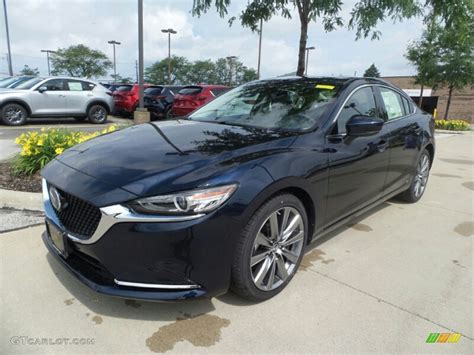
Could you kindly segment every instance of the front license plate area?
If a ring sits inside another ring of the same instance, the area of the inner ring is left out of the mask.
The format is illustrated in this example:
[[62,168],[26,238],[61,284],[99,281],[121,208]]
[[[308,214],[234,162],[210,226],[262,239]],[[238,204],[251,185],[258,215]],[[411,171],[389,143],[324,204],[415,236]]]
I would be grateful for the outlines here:
[[53,245],[62,256],[66,258],[68,256],[67,243],[66,236],[64,232],[57,227],[52,223],[48,221],[47,224],[48,226],[49,236],[51,240]]

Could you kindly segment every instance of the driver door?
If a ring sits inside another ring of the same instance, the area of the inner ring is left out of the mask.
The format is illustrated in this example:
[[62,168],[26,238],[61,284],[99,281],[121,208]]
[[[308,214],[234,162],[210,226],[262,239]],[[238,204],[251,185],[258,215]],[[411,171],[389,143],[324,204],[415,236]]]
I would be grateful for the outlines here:
[[67,101],[67,93],[68,91],[65,79],[51,79],[41,85],[41,87],[45,86],[47,90],[43,92],[38,91],[38,89],[32,92],[31,96],[32,104],[32,110],[34,115],[63,114],[68,112]]
[[326,137],[326,150],[329,154],[329,174],[327,204],[325,220],[327,225],[334,223],[360,209],[381,197],[389,164],[390,153],[389,149],[389,139],[390,133],[385,124],[380,132],[367,136],[350,136],[346,134],[346,124],[351,117],[358,115],[363,115],[380,118],[384,117],[381,110],[376,103],[373,86],[365,86],[356,90],[345,102],[338,115],[331,134]]

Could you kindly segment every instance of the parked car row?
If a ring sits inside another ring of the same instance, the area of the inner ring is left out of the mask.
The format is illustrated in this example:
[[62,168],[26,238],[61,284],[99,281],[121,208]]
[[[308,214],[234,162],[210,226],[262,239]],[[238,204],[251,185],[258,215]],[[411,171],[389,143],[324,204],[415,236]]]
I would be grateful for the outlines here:
[[17,77],[22,82],[17,85],[13,79],[4,90],[0,90],[0,119],[5,125],[16,126],[25,124],[28,118],[45,117],[73,117],[80,121],[87,119],[92,123],[100,124],[106,122],[108,114],[114,111],[114,102],[111,92],[98,83],[88,80],[69,77],[30,77],[26,80],[22,77]]
[[[230,89],[229,87],[220,85],[198,85],[186,86],[164,85],[155,85],[145,84],[144,97],[144,102],[145,106],[151,113],[153,120],[181,116],[186,116],[201,106]],[[112,84],[109,88],[109,90],[113,89],[113,94],[115,105],[115,114],[126,116],[131,116],[138,106],[139,100],[138,84]]]

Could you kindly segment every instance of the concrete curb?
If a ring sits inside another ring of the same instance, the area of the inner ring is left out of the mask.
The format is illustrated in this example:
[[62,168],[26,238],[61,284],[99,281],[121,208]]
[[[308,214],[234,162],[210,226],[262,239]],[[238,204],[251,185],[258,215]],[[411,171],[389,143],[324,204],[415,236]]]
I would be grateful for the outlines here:
[[435,133],[444,134],[451,134],[464,135],[468,134],[473,131],[453,131],[447,130],[435,129]]
[[42,193],[35,193],[18,191],[10,190],[0,189],[0,208],[10,208],[22,210],[43,211],[43,204]]

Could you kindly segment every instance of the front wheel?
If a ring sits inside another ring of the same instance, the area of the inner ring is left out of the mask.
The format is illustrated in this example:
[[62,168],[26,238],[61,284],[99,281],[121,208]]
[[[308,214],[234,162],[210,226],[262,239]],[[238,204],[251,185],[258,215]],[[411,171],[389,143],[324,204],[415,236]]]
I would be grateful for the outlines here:
[[236,244],[236,250],[232,270],[232,290],[240,296],[252,301],[264,301],[274,296],[283,290],[290,281],[296,272],[303,256],[307,239],[308,227],[307,217],[304,206],[298,198],[290,194],[281,194],[268,201],[254,214],[242,232]]
[[90,107],[87,114],[88,118],[91,123],[98,124],[102,124],[106,122],[107,120],[107,111],[105,107],[99,104],[95,104]]
[[431,159],[429,151],[425,149],[421,154],[417,165],[415,175],[411,184],[409,188],[398,196],[402,200],[409,203],[414,203],[418,201],[423,195],[427,185],[431,166]]
[[1,111],[1,119],[6,125],[13,126],[17,126],[25,124],[27,120],[28,114],[26,109],[22,106],[15,103],[11,103],[4,106]]

